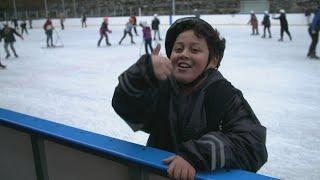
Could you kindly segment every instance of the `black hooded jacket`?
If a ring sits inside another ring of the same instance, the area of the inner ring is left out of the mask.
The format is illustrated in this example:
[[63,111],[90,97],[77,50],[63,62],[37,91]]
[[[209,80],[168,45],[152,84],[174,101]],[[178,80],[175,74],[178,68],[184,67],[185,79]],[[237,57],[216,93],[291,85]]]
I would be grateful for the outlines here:
[[157,81],[154,75],[150,55],[144,55],[131,67],[119,76],[119,83],[115,90],[112,102],[113,108],[127,123],[134,131],[142,130],[150,134],[147,145],[176,153],[182,157],[198,170],[214,170],[220,168],[238,168],[255,172],[267,161],[267,153],[265,145],[266,135],[266,128],[262,126],[255,115],[240,91],[233,87],[218,71],[214,69],[207,71],[206,79],[191,94],[187,94],[180,91],[178,85],[172,77],[165,81]]
[[280,24],[281,28],[288,28],[288,23],[286,17],[287,16],[283,13],[281,13],[279,17],[273,18],[274,19],[279,19],[280,20]]

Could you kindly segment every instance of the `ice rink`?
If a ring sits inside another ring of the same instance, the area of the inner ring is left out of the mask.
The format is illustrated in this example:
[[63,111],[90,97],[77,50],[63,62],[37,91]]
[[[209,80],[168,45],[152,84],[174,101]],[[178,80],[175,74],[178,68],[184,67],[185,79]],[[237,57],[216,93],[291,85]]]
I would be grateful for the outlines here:
[[[140,36],[134,36],[135,45],[131,45],[128,36],[123,42],[121,46],[117,45],[123,33],[124,26],[117,25],[109,27],[114,31],[109,36],[112,47],[106,47],[103,39],[101,48],[97,48],[97,42],[99,38],[98,26],[91,26],[85,29],[78,27],[67,27],[64,31],[56,28],[64,44],[64,48],[40,48],[45,46],[45,35],[42,29],[32,29],[22,42],[18,37],[15,45],[19,58],[4,59],[5,55],[2,41],[0,50],[1,62],[7,66],[7,70],[0,70],[0,107],[61,123],[105,135],[145,145],[148,135],[140,132],[135,133],[121,120],[111,107],[111,101],[114,89],[118,82],[116,77],[134,63],[144,51],[142,44],[141,28],[137,28]],[[227,41],[225,55],[221,64],[220,71],[233,85],[241,90],[263,125],[267,127],[267,145],[269,156],[268,161],[262,168],[259,173],[283,179],[320,179],[320,64],[320,60],[309,60],[306,56],[310,41],[306,26],[295,26],[289,27],[294,41],[289,41],[285,34],[285,42],[278,42],[279,34],[279,25],[271,28],[273,35],[272,39],[263,39],[259,36],[250,36],[251,26],[216,26]],[[167,26],[161,26],[161,35],[164,40]],[[160,53],[165,54],[164,47]],[[163,41],[159,42],[164,45]]]

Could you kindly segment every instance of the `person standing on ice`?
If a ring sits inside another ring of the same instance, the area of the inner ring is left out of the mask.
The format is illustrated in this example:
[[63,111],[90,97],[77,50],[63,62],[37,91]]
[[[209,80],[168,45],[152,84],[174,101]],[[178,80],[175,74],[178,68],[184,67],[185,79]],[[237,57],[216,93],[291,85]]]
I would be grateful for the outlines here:
[[221,168],[232,169],[241,169],[255,172],[259,170],[267,160],[266,139],[266,128],[261,125],[255,114],[241,92],[222,76],[218,69],[224,54],[225,46],[225,39],[221,37],[218,31],[205,21],[194,17],[188,17],[176,20],[168,29],[165,41],[165,49],[168,58],[159,55],[160,49],[160,43],[155,49],[152,55],[144,55],[134,64],[122,73],[118,78],[119,82],[115,89],[112,101],[112,105],[117,114],[135,131],[142,130],[150,135],[146,146],[157,148],[175,153],[176,154],[161,161],[168,165],[167,172],[170,179],[194,179],[196,171],[213,171]]
[[279,19],[280,21],[280,39],[277,41],[283,41],[283,35],[285,31],[289,37],[290,40],[292,40],[292,37],[289,31],[288,23],[286,17],[285,11],[286,10],[282,9],[278,12],[280,12],[280,16],[279,17],[275,17],[272,19]]
[[44,25],[43,24],[43,28],[47,37],[46,43],[47,41],[47,47],[54,47],[53,40],[53,31],[54,27],[52,23],[51,18],[48,16],[46,21]]
[[87,26],[86,22],[87,18],[85,14],[84,13],[81,20],[82,26],[82,28],[86,28]]
[[10,27],[6,24],[5,23],[4,27],[0,33],[1,35],[0,39],[4,39],[4,47],[6,54],[6,59],[10,57],[11,56],[8,48],[9,45],[11,49],[14,54],[14,55],[17,59],[18,56],[15,50],[14,45],[15,40],[16,42],[15,35],[19,37],[23,40],[23,36],[18,33],[15,29]]
[[143,36],[145,46],[145,50],[146,54],[150,54],[149,53],[148,49],[150,48],[150,50],[151,54],[153,50],[152,43],[152,39],[151,30],[149,26],[148,26],[146,21],[142,22],[140,24],[141,28],[142,26]]
[[111,46],[110,42],[109,44],[108,34],[106,33],[112,33],[112,32],[108,27],[108,17],[104,17],[99,31],[100,35],[100,39],[98,41],[97,46],[100,47],[101,42],[104,37],[105,37],[106,43],[107,46]]
[[258,25],[258,21],[254,11],[251,11],[250,14],[250,19],[248,23],[249,24],[252,26],[252,31],[251,35],[259,35]]
[[65,17],[63,12],[61,12],[60,15],[60,20],[61,30],[64,30],[64,25]]
[[316,51],[319,37],[320,23],[320,5],[315,12],[314,15],[314,17],[311,24],[308,29],[310,37],[311,37],[312,41],[309,47],[309,50],[307,56],[308,57],[312,59],[318,59],[320,58],[316,55]]
[[159,26],[160,24],[160,20],[158,19],[158,15],[156,14],[154,14],[154,18],[153,18],[151,26],[152,26],[152,30],[154,31],[154,36],[153,40],[156,40],[156,36],[158,35],[159,42],[160,41],[162,40],[160,36]]
[[[7,67],[1,63],[1,54],[0,57],[0,69],[4,69]],[[2,30],[0,25],[0,44],[2,41]]]
[[27,35],[28,33],[27,28],[27,24],[25,20],[22,20],[20,24],[21,31],[21,35],[23,35],[24,31]]
[[135,42],[133,40],[132,30],[133,26],[133,21],[130,17],[128,21],[129,22],[127,22],[125,27],[123,36],[119,42],[119,44],[120,46],[123,40],[123,38],[124,40],[126,36],[128,33],[131,39],[131,44],[135,44]]
[[262,24],[264,27],[263,35],[262,38],[265,38],[266,36],[266,30],[268,30],[269,36],[269,38],[273,38],[272,37],[270,29],[271,25],[270,21],[270,17],[268,11],[265,11],[264,13],[264,17],[262,23]]

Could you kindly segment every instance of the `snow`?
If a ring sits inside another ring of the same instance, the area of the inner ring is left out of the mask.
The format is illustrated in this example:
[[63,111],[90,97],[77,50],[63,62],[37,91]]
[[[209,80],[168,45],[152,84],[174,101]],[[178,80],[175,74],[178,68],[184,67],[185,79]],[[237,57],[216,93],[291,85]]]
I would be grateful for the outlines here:
[[[8,66],[8,70],[0,70],[0,107],[42,118],[109,136],[145,145],[147,138],[147,134],[140,132],[134,133],[121,119],[114,111],[111,106],[111,101],[114,89],[118,82],[117,77],[138,59],[144,48],[141,44],[141,29],[137,28],[140,35],[134,37],[136,44],[131,46],[128,36],[123,42],[121,46],[117,44],[122,36],[124,25],[113,25],[109,26],[113,31],[109,36],[112,47],[106,47],[103,39],[101,48],[97,48],[98,34],[98,26],[90,26],[86,29],[82,29],[78,26],[66,26],[64,32],[57,27],[57,31],[63,40],[65,47],[50,49],[42,48],[45,44],[45,36],[42,29],[29,30],[30,35],[25,35],[25,40],[21,41],[19,37],[15,45],[19,58],[4,59],[5,53],[2,47],[0,50],[1,62]],[[269,155],[268,161],[258,173],[285,179],[320,179],[320,173],[320,120],[320,60],[311,60],[305,57],[311,40],[305,26],[291,26],[290,30],[294,41],[289,41],[285,33],[285,42],[278,42],[279,34],[279,26],[272,26],[273,39],[263,39],[259,36],[250,36],[251,30],[250,26],[216,26],[227,41],[227,46],[220,70],[228,80],[241,90],[263,125],[267,128],[267,147]],[[168,26],[161,26],[161,37],[165,38],[165,32]],[[164,47],[160,53],[165,54]],[[164,42],[160,42],[163,47]]]

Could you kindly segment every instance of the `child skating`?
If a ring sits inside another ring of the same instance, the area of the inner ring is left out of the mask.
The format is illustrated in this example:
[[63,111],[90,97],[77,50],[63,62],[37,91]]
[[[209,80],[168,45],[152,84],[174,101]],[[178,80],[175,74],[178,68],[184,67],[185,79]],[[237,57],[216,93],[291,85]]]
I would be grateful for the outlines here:
[[106,44],[107,46],[111,46],[111,43],[109,42],[108,35],[107,33],[111,33],[112,32],[108,27],[108,17],[104,17],[103,22],[101,25],[99,32],[100,34],[100,39],[98,41],[97,46],[100,47],[101,42],[103,38],[105,38]]

